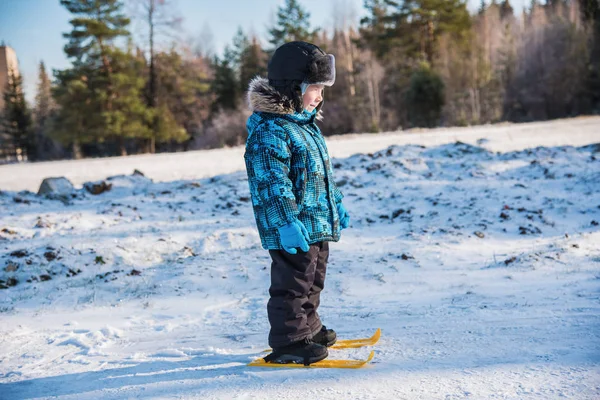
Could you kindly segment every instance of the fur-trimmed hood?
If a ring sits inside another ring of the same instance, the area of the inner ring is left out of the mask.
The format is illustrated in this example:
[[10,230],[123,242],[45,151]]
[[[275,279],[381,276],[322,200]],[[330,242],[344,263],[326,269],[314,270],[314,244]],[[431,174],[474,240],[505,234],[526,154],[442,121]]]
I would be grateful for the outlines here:
[[[254,112],[263,112],[276,114],[291,115],[301,114],[295,111],[292,100],[282,94],[269,84],[268,79],[258,76],[251,80],[247,96],[248,105],[250,110]],[[322,113],[319,106],[316,119],[321,120],[322,118]]]

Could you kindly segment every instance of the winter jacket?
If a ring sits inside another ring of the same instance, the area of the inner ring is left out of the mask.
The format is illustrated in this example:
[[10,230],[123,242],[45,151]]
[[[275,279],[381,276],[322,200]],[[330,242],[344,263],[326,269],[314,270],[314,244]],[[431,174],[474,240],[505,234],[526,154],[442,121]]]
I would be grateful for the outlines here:
[[248,139],[246,143],[245,160],[254,213],[263,248],[273,250],[282,249],[277,229],[293,221],[296,217],[304,224],[309,233],[311,243],[323,241],[338,241],[340,237],[340,222],[336,204],[342,200],[343,196],[335,183],[330,159],[324,139],[315,122],[317,111],[296,113],[289,101],[272,87],[265,78],[256,77],[250,84],[248,95],[248,102],[253,113],[247,120]]

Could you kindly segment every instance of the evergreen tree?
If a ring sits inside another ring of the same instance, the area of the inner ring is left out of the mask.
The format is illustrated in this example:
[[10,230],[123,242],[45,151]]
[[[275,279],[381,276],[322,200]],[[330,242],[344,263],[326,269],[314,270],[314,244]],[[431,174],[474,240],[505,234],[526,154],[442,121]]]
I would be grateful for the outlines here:
[[32,132],[32,126],[31,115],[27,105],[23,91],[23,80],[21,76],[11,69],[8,72],[7,86],[4,88],[3,97],[5,102],[3,116],[3,129],[5,136],[10,139],[9,152],[13,152],[13,157],[24,160],[35,160],[36,144]]
[[364,7],[368,12],[368,16],[363,17],[360,22],[361,25],[360,32],[361,39],[357,42],[361,48],[368,48],[380,59],[384,59],[389,53],[391,46],[391,39],[389,34],[388,13],[388,5],[385,0],[364,0]]
[[96,134],[95,129],[103,124],[99,111],[101,105],[90,86],[89,81],[94,71],[82,65],[78,68],[55,71],[56,85],[52,90],[53,96],[60,108],[52,121],[50,129],[51,137],[55,139],[64,145],[70,147],[73,159],[83,158],[82,145],[88,143],[96,142]]
[[[156,74],[155,83],[155,99],[152,107],[149,108],[150,118],[151,122],[149,126],[150,130],[149,152],[153,153],[163,145],[173,142],[178,143],[182,143],[190,137],[184,127],[184,119],[177,120],[173,111],[176,107],[177,101],[187,101],[187,95],[177,91],[179,88],[178,82],[186,82],[186,77],[182,74],[178,75],[172,71],[177,70],[181,60],[179,55],[173,51],[170,54],[176,57],[171,59],[163,53],[158,53],[154,55],[154,66]],[[177,66],[170,65],[173,61],[177,62]],[[179,99],[173,99],[177,97],[182,97]]]
[[[71,70],[60,71],[56,74],[59,85],[58,96],[61,109],[58,119],[69,125],[58,127],[58,137],[65,137],[59,133],[72,132],[73,138],[70,142],[78,145],[87,142],[101,143],[108,140],[116,144],[121,155],[126,154],[125,139],[137,137],[149,138],[148,119],[152,117],[144,107],[141,97],[144,84],[140,68],[131,51],[124,52],[114,46],[115,39],[128,36],[127,27],[130,21],[121,11],[123,5],[120,0],[61,0],[61,4],[75,16],[70,22],[73,27],[72,32],[63,34],[69,41],[65,48],[65,54],[74,61]],[[68,115],[74,112],[86,112],[81,119],[79,115]],[[75,104],[81,101],[85,104]]]
[[51,91],[51,83],[44,63],[42,60],[39,65],[38,74],[37,92],[35,98],[35,105],[34,112],[36,127],[40,128],[44,126],[55,106]]
[[[168,147],[169,142],[173,141],[177,143],[183,142],[191,135],[199,134],[205,121],[208,117],[210,105],[212,100],[211,83],[208,77],[209,68],[204,58],[184,59],[175,49],[168,52],[161,52],[156,54],[157,79],[157,97],[158,107],[165,116],[160,121],[159,139],[157,143],[164,143],[164,147]],[[170,122],[175,124],[168,128]],[[171,133],[171,138],[167,135]]]
[[[107,53],[110,59],[112,67],[112,80],[109,90],[104,91],[105,87],[101,86],[97,92],[101,96],[107,96],[106,98],[102,97],[107,108],[103,115],[105,125],[110,135],[108,139],[116,139],[118,144],[121,155],[125,155],[124,140],[138,138],[145,139],[154,138],[150,122],[156,114],[156,110],[149,108],[144,100],[144,91],[146,83],[146,78],[142,72],[144,67],[144,60],[134,56],[131,43],[127,52],[113,47],[109,49]],[[112,94],[112,99],[107,98]]]
[[584,21],[593,21],[600,22],[600,3],[596,0],[578,0],[579,4],[580,11],[582,14]]
[[107,73],[111,71],[110,60],[106,53],[107,49],[117,37],[130,35],[126,28],[131,21],[120,11],[123,5],[121,0],[61,0],[60,2],[68,11],[76,16],[69,21],[73,28],[71,32],[62,35],[70,41],[64,48],[67,57],[74,59],[76,63],[90,63],[101,61]]
[[309,21],[310,15],[300,4],[297,0],[285,0],[285,4],[278,8],[276,25],[269,30],[270,37],[269,42],[272,46],[273,51],[278,47],[287,42],[294,41],[303,41],[314,42],[316,38],[317,30],[311,30]]
[[[233,70],[236,78],[240,86],[240,92],[244,92],[247,90],[249,81],[257,75],[265,75],[267,70],[267,63],[268,55],[263,51],[257,38],[253,36],[251,40],[243,31],[241,27],[239,27],[233,39],[232,46],[226,48],[224,60],[221,60],[221,65],[224,65],[223,61],[227,59],[227,66]],[[219,79],[223,78],[222,74]]]
[[487,6],[485,0],[480,0],[480,5],[478,11],[478,15],[483,15],[485,12],[487,8]]
[[504,0],[500,6],[500,16],[502,20],[514,16],[514,10],[512,6],[511,5],[509,0]]
[[579,0],[579,7],[582,14],[583,21],[588,24],[592,33],[592,40],[589,58],[589,64],[584,93],[581,94],[589,103],[587,112],[600,113],[600,2],[597,0]]
[[251,79],[257,76],[261,76],[266,77],[267,71],[267,54],[263,51],[257,38],[254,36],[241,53],[240,60],[240,73],[239,71],[241,89],[244,93],[248,89],[248,85]]
[[467,41],[471,25],[471,21],[465,1],[457,0],[405,0],[399,4],[395,1],[386,0],[387,5],[394,6],[391,13],[387,18],[392,24],[392,30],[389,34],[403,49],[407,56],[414,59],[427,61],[431,65],[433,65],[439,39],[442,34],[451,34],[455,41]]
[[249,45],[250,45],[248,37],[247,37],[240,26],[238,28],[232,42],[232,46],[228,49],[230,59],[231,57],[232,65],[238,75],[240,71],[241,61],[244,52]]
[[509,19],[505,22],[503,30],[502,43],[499,52],[498,64],[496,67],[499,74],[499,78],[501,86],[504,91],[503,102],[503,119],[514,119],[514,116],[521,113],[521,106],[517,98],[514,88],[514,83],[516,75],[517,65],[517,47],[515,42],[517,38],[513,29],[512,25],[515,21],[510,21],[510,15],[504,17]]
[[55,103],[52,94],[51,83],[43,60],[39,65],[37,89],[33,113],[34,117],[34,135],[37,145],[38,143],[36,159],[41,160],[45,160],[59,158],[61,151],[60,147],[47,135],[51,124],[51,119],[55,111]]
[[530,5],[529,9],[531,13],[536,7],[540,6],[540,4],[538,0],[530,0]]
[[419,70],[412,75],[410,85],[406,95],[407,99],[409,121],[413,127],[436,127],[440,122],[441,113],[444,102],[444,85],[441,79],[436,73],[431,70],[427,64],[423,64]]
[[223,58],[215,57],[213,66],[214,70],[214,76],[212,84],[212,90],[215,95],[215,100],[212,105],[212,111],[216,112],[222,109],[229,110],[235,110],[238,105],[241,93],[240,86],[235,69],[236,61],[235,52],[228,46],[226,46]]

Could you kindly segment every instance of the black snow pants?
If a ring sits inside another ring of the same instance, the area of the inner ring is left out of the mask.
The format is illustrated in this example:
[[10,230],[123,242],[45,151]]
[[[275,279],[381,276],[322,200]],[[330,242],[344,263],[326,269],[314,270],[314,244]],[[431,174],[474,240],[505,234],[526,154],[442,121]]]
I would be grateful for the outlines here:
[[273,348],[283,347],[292,343],[312,336],[321,330],[322,325],[317,310],[320,303],[320,294],[324,286],[326,267],[329,255],[329,242],[319,242],[310,245],[309,252],[303,252],[298,249],[298,253],[294,255],[288,253],[284,250],[268,250],[272,259],[271,274],[270,299],[267,306],[268,316],[271,328],[269,335],[269,345]]

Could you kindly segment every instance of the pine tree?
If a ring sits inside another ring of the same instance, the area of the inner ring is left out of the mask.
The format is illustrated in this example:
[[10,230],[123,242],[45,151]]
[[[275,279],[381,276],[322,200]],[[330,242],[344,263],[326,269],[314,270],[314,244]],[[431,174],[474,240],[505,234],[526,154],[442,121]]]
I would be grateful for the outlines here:
[[[211,83],[208,77],[208,63],[203,58],[185,59],[173,49],[168,52],[161,52],[156,54],[157,77],[157,94],[158,106],[164,116],[160,123],[158,143],[163,143],[166,148],[170,142],[182,143],[191,135],[198,135],[209,115],[210,104],[212,100]],[[174,123],[170,130],[168,127],[170,123]],[[171,138],[167,135],[171,133]]]
[[365,0],[364,7],[368,12],[368,16],[362,18],[360,22],[361,26],[359,31],[361,37],[358,43],[361,48],[369,48],[380,60],[389,55],[389,51],[392,46],[391,43],[392,39],[389,34],[388,13],[388,5],[385,0]]
[[74,59],[75,68],[81,64],[101,64],[103,74],[110,85],[111,81],[112,69],[111,61],[108,53],[114,40],[123,36],[128,36],[129,32],[126,28],[131,21],[120,11],[123,5],[121,0],[61,0],[61,4],[77,17],[70,20],[73,30],[62,35],[69,41],[64,50],[68,58]]
[[240,58],[240,73],[239,71],[241,89],[244,93],[248,89],[248,85],[251,79],[257,76],[261,76],[266,77],[267,69],[267,54],[263,51],[257,38],[254,36],[241,53]]
[[50,132],[52,138],[69,147],[73,158],[78,159],[83,157],[82,144],[95,142],[101,133],[96,133],[97,128],[104,126],[99,111],[101,106],[100,99],[95,94],[89,83],[95,71],[88,68],[84,65],[80,65],[77,69],[73,68],[60,71],[55,71],[56,85],[52,90],[53,96],[60,108],[52,121]]
[[[180,83],[186,83],[186,77],[184,73],[176,72],[181,62],[181,57],[173,50],[170,54],[175,58],[165,57],[165,53],[155,53],[154,60],[156,76],[155,87],[156,92],[153,106],[148,109],[150,117],[150,138],[148,151],[153,153],[172,142],[181,143],[187,140],[189,136],[184,127],[184,118],[177,119],[173,112],[177,106],[178,102],[192,102],[187,98],[187,94],[182,94],[179,90]],[[177,64],[177,67],[171,64],[174,60]],[[148,88],[147,84],[147,93],[149,93]]]
[[35,103],[33,112],[34,120],[34,127],[33,129],[36,142],[38,145],[36,159],[41,160],[45,160],[57,158],[61,152],[60,148],[48,135],[49,128],[51,124],[51,119],[55,111],[56,106],[53,98],[51,84],[44,62],[39,63],[37,90],[35,98]]
[[589,25],[591,33],[592,39],[589,58],[589,65],[586,80],[585,90],[582,94],[589,104],[587,112],[600,113],[600,3],[596,0],[579,0],[579,8],[584,22]]
[[[225,59],[228,68],[232,69],[240,86],[240,92],[244,92],[247,90],[249,81],[257,75],[265,75],[267,70],[267,63],[268,55],[263,51],[257,38],[254,35],[250,40],[240,27],[239,27],[232,41],[232,45],[227,47],[225,51],[224,58],[220,61],[223,68]],[[231,79],[223,76],[223,73],[227,71],[223,69],[220,73],[219,79]]]
[[269,40],[273,50],[285,43],[291,41],[304,41],[313,42],[315,41],[318,30],[311,30],[310,25],[310,14],[300,4],[297,0],[285,0],[285,4],[278,8],[276,25],[269,30],[270,39]]
[[[60,133],[71,132],[72,140],[68,140],[75,145],[88,142],[102,143],[108,140],[116,144],[119,153],[123,155],[127,153],[125,145],[126,138],[148,138],[150,133],[147,127],[150,116],[141,99],[144,82],[142,78],[141,69],[130,49],[126,52],[117,49],[113,43],[118,37],[126,37],[130,34],[126,29],[130,21],[122,12],[123,3],[119,0],[61,0],[61,4],[75,16],[70,22],[73,27],[73,31],[63,34],[69,41],[65,48],[65,54],[74,61],[71,70],[59,71],[56,76],[59,84],[58,97],[61,108],[59,120],[72,125],[57,127],[57,136],[66,139]],[[74,112],[86,112],[81,119],[79,115],[68,115]]]
[[487,4],[486,6],[485,0],[480,0],[480,5],[478,11],[478,15],[483,15],[485,12],[487,8]]
[[498,67],[499,71],[501,86],[505,92],[503,102],[503,119],[515,120],[515,115],[521,114],[521,106],[518,100],[515,92],[513,83],[516,75],[517,59],[515,40],[510,24],[506,23],[504,27],[503,43],[499,53],[499,63]]
[[228,49],[230,58],[232,62],[232,66],[239,75],[241,63],[241,59],[246,48],[250,45],[249,40],[245,33],[243,31],[241,27],[239,27],[232,41],[232,46]]
[[31,115],[27,105],[23,91],[23,78],[11,68],[8,72],[7,86],[4,88],[3,97],[5,103],[3,113],[3,125],[2,129],[6,137],[10,140],[9,144],[5,146],[16,160],[35,160],[36,150],[36,145],[32,132],[32,126]]
[[444,84],[440,77],[430,69],[428,65],[425,63],[412,75],[410,85],[406,95],[407,100],[409,119],[412,126],[417,127],[434,127],[438,125],[440,121],[441,113],[444,102]]
[[392,23],[392,29],[389,34],[402,46],[406,55],[414,59],[426,61],[431,65],[433,65],[439,39],[442,34],[450,34],[457,41],[467,42],[471,21],[465,1],[457,0],[405,0],[399,4],[395,1],[385,0],[390,5],[396,5],[387,19]]
[[223,58],[215,57],[213,65],[214,71],[214,76],[212,84],[212,90],[215,95],[215,100],[212,105],[212,111],[216,112],[222,109],[229,110],[235,110],[238,106],[239,100],[241,93],[240,86],[235,69],[236,61],[236,53],[228,46],[225,47]]
[[514,15],[514,10],[512,6],[511,5],[509,0],[504,0],[500,6],[500,16],[503,21],[507,18],[515,16]]
[[[110,133],[109,138],[116,138],[121,155],[125,155],[124,139],[142,138],[146,140],[154,137],[151,125],[156,110],[149,108],[144,100],[144,91],[146,83],[146,79],[142,72],[144,67],[144,61],[133,54],[133,47],[131,43],[127,52],[113,47],[107,52],[113,68],[112,75],[112,81],[110,85],[110,91],[106,90],[106,96],[113,95],[112,99],[106,99],[107,108],[103,115],[106,127]],[[100,91],[105,88],[101,87]]]
[[35,104],[34,113],[36,126],[39,128],[44,126],[51,113],[55,107],[51,91],[51,83],[44,63],[42,60],[39,65],[38,74],[37,92],[35,98]]

